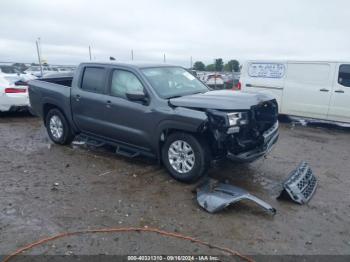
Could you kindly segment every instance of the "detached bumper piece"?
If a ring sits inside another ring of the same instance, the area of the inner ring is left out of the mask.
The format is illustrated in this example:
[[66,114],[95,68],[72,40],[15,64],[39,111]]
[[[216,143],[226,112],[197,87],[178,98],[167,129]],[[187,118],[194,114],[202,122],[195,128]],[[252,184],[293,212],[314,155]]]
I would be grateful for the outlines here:
[[230,205],[239,201],[244,200],[249,200],[254,202],[261,207],[270,213],[274,215],[277,211],[267,203],[260,199],[252,195],[243,189],[238,187],[227,184],[219,183],[214,180],[209,180],[197,188],[197,200],[200,206],[210,213],[214,213],[220,211]]
[[308,202],[311,198],[316,190],[317,184],[317,180],[312,171],[309,165],[305,162],[301,162],[297,168],[291,172],[287,180],[283,184],[283,190],[278,198],[288,198],[295,202],[300,204],[304,204]]

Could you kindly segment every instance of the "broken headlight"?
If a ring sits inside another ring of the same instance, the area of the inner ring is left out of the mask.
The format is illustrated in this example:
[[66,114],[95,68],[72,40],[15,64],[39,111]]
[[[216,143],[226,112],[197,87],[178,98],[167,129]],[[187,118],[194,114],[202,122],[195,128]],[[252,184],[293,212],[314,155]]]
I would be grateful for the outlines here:
[[232,113],[227,113],[228,120],[229,124],[229,126],[239,126],[248,124],[248,114],[245,112],[230,112]]
[[245,112],[230,112],[232,113],[227,113],[228,123],[229,123],[229,127],[227,130],[227,134],[231,134],[238,133],[240,130],[240,126],[248,124],[248,114]]

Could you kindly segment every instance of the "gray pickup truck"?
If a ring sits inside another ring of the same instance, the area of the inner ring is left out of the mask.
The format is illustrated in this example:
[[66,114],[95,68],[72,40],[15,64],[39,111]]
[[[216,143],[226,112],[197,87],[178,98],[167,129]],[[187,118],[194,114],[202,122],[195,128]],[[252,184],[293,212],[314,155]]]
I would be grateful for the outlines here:
[[274,99],[265,94],[240,92],[229,90],[213,91],[183,68],[178,66],[107,63],[81,63],[73,75],[58,77],[54,76],[31,81],[29,85],[29,94],[32,110],[43,119],[49,136],[56,144],[69,144],[79,134],[99,143],[114,145],[117,153],[131,157],[144,155],[156,158],[166,167],[172,177],[183,182],[192,182],[198,180],[208,169],[213,161],[225,159],[248,162],[252,161],[267,154],[278,139],[278,106]]

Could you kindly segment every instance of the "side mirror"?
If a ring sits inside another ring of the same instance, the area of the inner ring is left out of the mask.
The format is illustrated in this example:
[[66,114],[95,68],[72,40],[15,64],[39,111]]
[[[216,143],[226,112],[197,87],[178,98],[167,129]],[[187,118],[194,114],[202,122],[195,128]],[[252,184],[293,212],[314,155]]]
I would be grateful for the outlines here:
[[146,94],[142,91],[129,91],[126,93],[126,97],[131,101],[148,102],[148,98]]

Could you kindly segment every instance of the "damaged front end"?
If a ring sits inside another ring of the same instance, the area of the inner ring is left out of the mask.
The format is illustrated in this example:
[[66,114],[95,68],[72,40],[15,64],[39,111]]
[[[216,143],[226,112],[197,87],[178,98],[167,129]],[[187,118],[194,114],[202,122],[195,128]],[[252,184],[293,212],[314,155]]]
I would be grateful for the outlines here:
[[235,161],[244,162],[249,162],[253,161],[269,152],[278,139],[278,108],[276,100],[270,100],[251,107],[250,110],[238,111],[230,111],[207,109],[208,120],[206,129],[208,130],[207,134],[214,157],[218,159],[225,157]]

